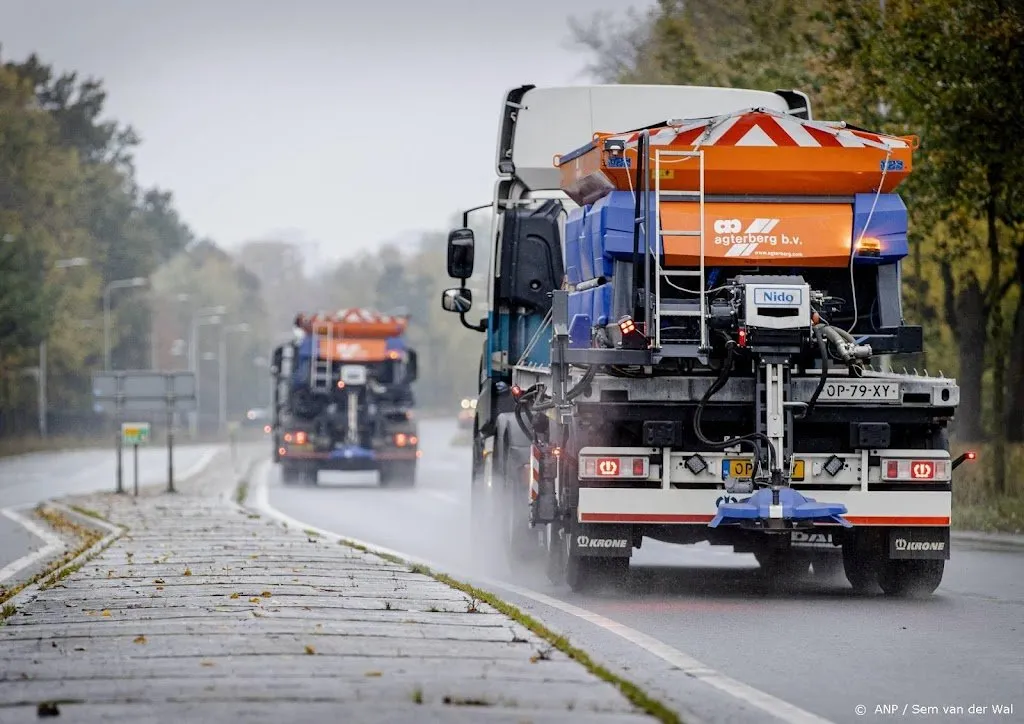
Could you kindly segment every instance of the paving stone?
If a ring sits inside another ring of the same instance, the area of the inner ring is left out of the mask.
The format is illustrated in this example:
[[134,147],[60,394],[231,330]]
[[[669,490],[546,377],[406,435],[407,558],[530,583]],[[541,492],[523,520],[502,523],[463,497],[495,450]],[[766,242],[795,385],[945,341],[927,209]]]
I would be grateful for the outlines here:
[[594,722],[598,724],[650,722],[616,690],[497,610],[408,567],[296,530],[283,528],[239,509],[229,498],[240,464],[221,459],[171,497],[151,488],[139,496],[93,495],[71,501],[128,528],[128,534],[53,588],[43,591],[0,627],[0,722],[36,722],[39,702],[58,701],[61,721],[85,722],[286,722],[303,720],[357,722]]

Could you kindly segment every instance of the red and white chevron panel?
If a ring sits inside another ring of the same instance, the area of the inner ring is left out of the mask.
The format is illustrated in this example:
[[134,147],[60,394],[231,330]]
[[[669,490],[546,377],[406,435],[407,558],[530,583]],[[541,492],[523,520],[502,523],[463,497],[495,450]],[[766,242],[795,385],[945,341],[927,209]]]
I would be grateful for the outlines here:
[[[882,150],[910,147],[907,141],[898,137],[846,128],[844,122],[807,121],[791,115],[765,110],[749,110],[737,113],[704,119],[673,122],[651,133],[650,141],[652,146],[686,147],[701,146],[816,147],[874,148]],[[628,146],[636,145],[640,132],[612,135],[612,139],[625,141]]]

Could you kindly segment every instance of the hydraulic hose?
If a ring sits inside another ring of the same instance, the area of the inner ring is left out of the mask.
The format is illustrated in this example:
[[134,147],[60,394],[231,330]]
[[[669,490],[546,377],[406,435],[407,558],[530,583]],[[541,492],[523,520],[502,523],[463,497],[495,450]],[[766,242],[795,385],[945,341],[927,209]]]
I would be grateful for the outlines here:
[[718,378],[706,392],[698,404],[694,417],[694,431],[701,443],[713,449],[723,449],[741,443],[749,443],[755,452],[755,461],[757,457],[757,448],[753,441],[760,440],[766,444],[769,452],[769,462],[773,469],[778,469],[778,464],[774,448],[770,439],[767,435],[757,432],[727,440],[715,442],[706,437],[702,432],[700,423],[704,408],[714,394],[718,392],[725,385],[729,378],[735,353],[736,343],[731,340],[727,343],[727,354]]
[[822,363],[822,369],[819,382],[812,396],[798,417],[800,419],[805,419],[810,416],[817,401],[827,381],[829,369],[829,359],[827,345],[823,333],[823,328],[828,325],[821,323],[814,326],[813,331],[817,342]]

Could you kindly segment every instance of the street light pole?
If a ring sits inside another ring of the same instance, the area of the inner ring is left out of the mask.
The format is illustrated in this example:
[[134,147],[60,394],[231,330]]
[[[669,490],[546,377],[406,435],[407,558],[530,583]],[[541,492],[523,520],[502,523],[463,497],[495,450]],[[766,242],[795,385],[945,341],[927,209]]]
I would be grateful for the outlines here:
[[219,375],[219,399],[218,403],[219,421],[219,428],[222,433],[226,425],[227,411],[227,338],[232,333],[247,333],[250,328],[247,322],[221,327],[220,332],[218,357]]
[[190,368],[194,376],[196,396],[196,410],[192,413],[190,426],[193,439],[198,431],[198,419],[201,408],[201,390],[198,360],[198,352],[199,346],[198,341],[199,329],[203,326],[221,323],[221,315],[226,314],[227,310],[224,306],[201,308],[193,316],[189,342]]
[[110,313],[110,293],[115,289],[141,287],[146,285],[147,279],[143,277],[135,277],[135,278],[116,280],[109,283],[104,290],[103,299],[104,325],[104,371],[108,373],[111,369]]

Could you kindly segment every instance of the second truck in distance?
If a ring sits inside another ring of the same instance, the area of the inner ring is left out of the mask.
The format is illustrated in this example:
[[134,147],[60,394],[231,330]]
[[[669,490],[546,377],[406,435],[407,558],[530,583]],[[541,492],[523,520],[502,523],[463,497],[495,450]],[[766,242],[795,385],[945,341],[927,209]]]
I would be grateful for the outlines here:
[[414,485],[419,450],[411,384],[417,376],[417,354],[404,343],[408,319],[366,309],[344,309],[333,315],[296,316],[293,340],[274,349],[272,364],[274,387],[272,430],[275,461],[281,465],[282,479],[287,483],[301,479],[316,482],[320,471],[377,471],[381,485]]

